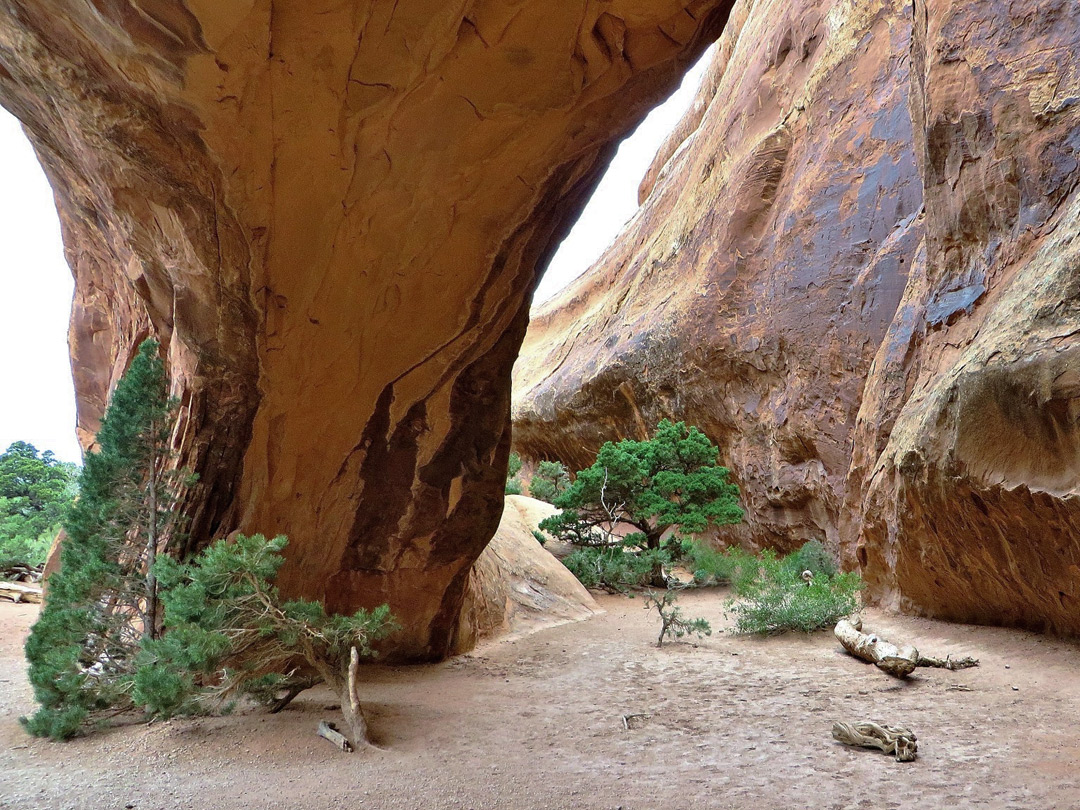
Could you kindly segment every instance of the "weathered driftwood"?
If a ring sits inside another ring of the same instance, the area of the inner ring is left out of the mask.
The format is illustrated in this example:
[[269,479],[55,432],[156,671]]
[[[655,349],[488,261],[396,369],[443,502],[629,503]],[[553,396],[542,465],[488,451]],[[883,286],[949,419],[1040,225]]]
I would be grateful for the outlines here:
[[864,721],[855,723],[835,722],[832,729],[833,738],[846,745],[877,748],[888,754],[894,755],[897,761],[913,761],[917,755],[917,739],[914,733],[905,728],[878,724],[870,721]]
[[16,603],[25,602],[40,603],[42,600],[42,587],[13,582],[0,582],[0,598],[7,599]]
[[900,647],[883,640],[872,634],[861,633],[861,622],[852,622],[843,618],[835,627],[834,634],[846,650],[856,657],[874,664],[885,672],[897,677],[906,677],[918,666],[919,654],[917,649],[910,645]]
[[318,736],[323,737],[345,752],[352,752],[354,749],[348,738],[339,731],[333,723],[324,720],[319,723],[317,731]]
[[970,657],[954,658],[950,655],[943,658],[924,656],[913,646],[909,645],[899,647],[872,634],[863,633],[861,621],[852,622],[845,619],[836,624],[834,634],[847,651],[856,657],[874,664],[888,673],[897,677],[906,677],[917,667],[933,667],[947,669],[953,671],[978,666],[978,660]]
[[645,720],[649,719],[651,715],[647,713],[634,713],[632,714],[622,715],[622,722],[624,730],[632,730],[634,720],[641,720],[643,724]]
[[920,655],[917,664],[920,667],[926,667],[943,668],[952,671],[978,666],[979,660],[969,657],[953,658],[949,654],[945,658],[929,657]]

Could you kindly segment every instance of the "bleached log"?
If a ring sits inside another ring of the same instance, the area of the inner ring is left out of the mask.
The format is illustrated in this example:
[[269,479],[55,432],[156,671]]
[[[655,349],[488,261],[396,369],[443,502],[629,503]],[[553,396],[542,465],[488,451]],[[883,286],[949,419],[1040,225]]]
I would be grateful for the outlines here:
[[42,587],[12,582],[0,582],[0,598],[8,599],[16,603],[25,602],[40,603],[42,600]]
[[319,723],[317,731],[318,736],[323,737],[345,752],[351,752],[354,750],[352,745],[346,736],[339,731],[334,724],[324,720]]
[[978,666],[979,660],[967,656],[958,658],[948,655],[944,658],[921,655],[915,647],[910,645],[899,647],[872,634],[863,633],[861,621],[852,622],[845,619],[837,623],[833,633],[847,651],[856,657],[874,664],[891,675],[904,678],[917,667],[927,667],[942,668],[952,671]]
[[832,737],[843,744],[855,746],[878,748],[884,752],[893,755],[897,761],[913,761],[917,755],[917,739],[914,733],[905,728],[878,724],[871,721],[863,721],[855,723],[835,722],[832,729]]
[[854,623],[843,618],[835,627],[834,634],[837,639],[850,654],[869,662],[891,675],[902,678],[907,676],[918,666],[919,654],[917,649],[910,645],[899,647],[871,634],[861,633],[861,622]]

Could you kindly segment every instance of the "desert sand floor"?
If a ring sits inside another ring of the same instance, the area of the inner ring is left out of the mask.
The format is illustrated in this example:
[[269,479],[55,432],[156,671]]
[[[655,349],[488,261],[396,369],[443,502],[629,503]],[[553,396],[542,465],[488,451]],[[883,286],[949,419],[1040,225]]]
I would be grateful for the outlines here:
[[[442,665],[370,668],[367,687],[372,725],[382,749],[346,755],[313,734],[319,718],[337,719],[330,692],[307,692],[277,716],[254,709],[234,716],[129,725],[61,744],[28,738],[16,719],[33,708],[20,647],[37,608],[0,603],[0,808],[140,808],[425,808],[593,808],[643,810],[658,808],[1080,808],[1080,646],[1021,632],[959,625],[866,612],[866,624],[885,637],[913,642],[926,654],[960,653],[982,659],[981,667],[964,671],[924,670],[902,683],[846,655],[828,632],[756,640],[717,634],[700,642],[653,646],[657,626],[639,598],[601,597],[606,614],[585,622],[553,628],[516,641],[498,642]],[[844,747],[830,740],[831,723],[839,719],[870,719],[909,726],[919,737],[919,759],[901,764],[878,752]],[[688,592],[680,600],[686,612],[723,625],[724,590]],[[648,714],[624,730],[622,715]]]

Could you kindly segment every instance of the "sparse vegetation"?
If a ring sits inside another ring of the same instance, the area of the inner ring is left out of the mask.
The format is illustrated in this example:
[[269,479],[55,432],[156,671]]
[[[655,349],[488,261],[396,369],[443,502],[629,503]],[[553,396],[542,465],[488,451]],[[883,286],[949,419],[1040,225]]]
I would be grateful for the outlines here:
[[693,634],[699,637],[711,635],[711,628],[708,622],[702,618],[690,618],[683,616],[681,608],[676,605],[676,594],[671,588],[661,593],[650,590],[645,594],[645,609],[656,609],[661,620],[661,628],[657,642],[657,647],[662,647],[665,637],[670,636],[678,638]]
[[537,466],[529,485],[529,493],[531,497],[551,503],[570,487],[570,478],[564,465],[557,461],[541,461]]
[[[357,693],[356,664],[360,656],[373,656],[372,643],[389,635],[397,626],[386,605],[347,616],[327,614],[320,603],[307,600],[282,601],[273,581],[283,561],[281,554],[288,541],[283,536],[269,540],[259,535],[237,537],[233,542],[217,541],[186,565],[165,556],[155,566],[162,586],[165,631],[160,638],[144,642],[133,681],[133,701],[156,717],[195,713],[226,704],[229,699],[246,693],[281,708],[301,691],[322,681],[341,696],[342,709],[355,745],[367,742],[366,724]],[[303,666],[283,676],[282,671],[302,660]]]
[[563,560],[564,565],[588,588],[606,590],[613,593],[624,593],[633,588],[648,585],[652,580],[656,567],[664,565],[669,558],[663,549],[650,550],[623,543],[616,544],[591,546],[577,549]]
[[507,478],[504,491],[504,494],[511,495],[518,495],[522,494],[523,490],[522,484],[518,477],[522,468],[523,464],[519,454],[511,451],[508,461]]
[[715,585],[733,585],[737,592],[751,582],[757,575],[759,564],[758,558],[737,546],[719,550],[699,542],[695,542],[690,545],[685,556],[685,563],[693,575],[695,584],[700,586]]
[[140,641],[156,634],[156,584],[152,570],[159,546],[172,530],[174,481],[162,474],[173,416],[157,342],[147,340],[141,346],[130,367],[116,387],[97,436],[100,452],[88,454],[79,479],[80,496],[63,520],[67,536],[61,552],[61,569],[50,578],[48,599],[25,645],[30,677],[40,709],[23,723],[32,734],[60,739],[74,735],[100,710],[121,708],[130,704],[131,675]]
[[48,550],[77,491],[76,480],[78,469],[75,465],[58,461],[50,451],[39,452],[32,444],[14,441],[0,457],[0,570],[16,565],[35,567],[44,563]]
[[813,540],[797,551],[782,558],[768,550],[759,555],[757,575],[751,579],[742,581],[736,588],[738,599],[729,601],[726,611],[735,618],[734,633],[767,635],[793,630],[807,632],[835,625],[837,621],[855,612],[858,608],[857,593],[864,585],[858,574],[837,572],[836,564],[820,544]]

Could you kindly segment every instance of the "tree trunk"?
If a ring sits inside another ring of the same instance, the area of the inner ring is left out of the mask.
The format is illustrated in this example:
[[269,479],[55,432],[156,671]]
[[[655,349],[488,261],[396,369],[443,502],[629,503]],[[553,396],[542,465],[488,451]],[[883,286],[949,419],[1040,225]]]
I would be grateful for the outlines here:
[[[668,588],[668,583],[667,578],[663,570],[663,566],[661,561],[658,556],[654,562],[650,576],[650,583],[651,587]],[[661,547],[662,530],[651,530],[646,532],[646,546],[649,551],[659,551]]]
[[156,452],[150,460],[149,485],[149,513],[147,531],[146,564],[146,576],[145,581],[146,595],[143,638],[153,639],[157,637],[156,626],[157,604],[157,584],[153,569],[156,559],[158,541],[157,520],[158,516],[157,491],[157,477]]
[[324,679],[341,697],[341,709],[346,725],[346,731],[356,749],[372,745],[369,735],[368,724],[361,705],[358,686],[359,656],[358,650],[354,646],[350,652],[350,661],[346,678],[342,679],[339,673],[333,673],[333,677],[328,677],[331,673],[324,673]]

